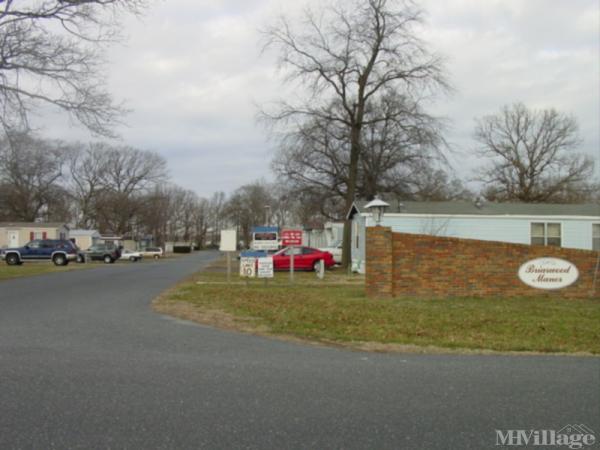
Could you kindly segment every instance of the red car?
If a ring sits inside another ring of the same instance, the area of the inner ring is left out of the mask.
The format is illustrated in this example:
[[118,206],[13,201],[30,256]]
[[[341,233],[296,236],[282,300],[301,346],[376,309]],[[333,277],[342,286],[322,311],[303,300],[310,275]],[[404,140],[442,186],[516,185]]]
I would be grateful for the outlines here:
[[294,270],[316,270],[319,261],[323,260],[326,268],[332,267],[335,263],[332,253],[309,247],[300,246],[298,247],[287,247],[279,251],[272,256],[273,260],[274,270],[289,270],[291,258],[292,250],[294,251]]

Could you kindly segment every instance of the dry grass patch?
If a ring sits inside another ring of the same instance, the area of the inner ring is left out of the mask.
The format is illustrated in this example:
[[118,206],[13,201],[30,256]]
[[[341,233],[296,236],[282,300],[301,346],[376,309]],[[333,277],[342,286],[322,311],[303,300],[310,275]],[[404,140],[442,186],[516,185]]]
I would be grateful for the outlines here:
[[480,351],[600,354],[600,301],[529,298],[513,299],[456,299],[442,300],[420,299],[367,299],[364,292],[364,277],[328,272],[325,280],[318,280],[313,273],[296,274],[295,285],[289,285],[287,273],[279,273],[266,286],[263,281],[255,279],[241,283],[237,275],[233,275],[234,284],[228,286],[222,267],[217,266],[190,279],[158,299],[154,306],[162,312],[225,328],[345,345],[375,351],[399,350],[404,351]]
[[19,266],[11,266],[7,265],[3,262],[0,262],[0,281],[4,280],[38,275],[50,273],[62,272],[90,268],[91,264],[83,264],[71,263],[66,266],[56,266],[51,262],[44,261],[42,262],[27,262]]

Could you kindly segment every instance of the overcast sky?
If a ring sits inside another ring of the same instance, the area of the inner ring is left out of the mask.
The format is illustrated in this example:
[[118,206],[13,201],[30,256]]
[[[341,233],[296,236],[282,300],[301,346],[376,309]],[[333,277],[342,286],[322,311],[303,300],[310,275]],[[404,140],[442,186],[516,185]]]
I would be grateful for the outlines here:
[[[111,92],[133,110],[126,119],[129,126],[118,130],[125,144],[158,152],[167,159],[173,181],[206,197],[219,190],[230,192],[241,185],[259,178],[271,179],[270,164],[274,149],[263,128],[255,123],[256,105],[272,101],[285,93],[273,54],[261,54],[259,30],[282,11],[293,15],[301,0],[157,0],[141,19],[128,18],[124,23],[128,41],[109,50],[109,84]],[[553,107],[578,118],[584,143],[581,149],[600,161],[600,2],[595,0],[421,0],[421,4],[428,16],[423,35],[432,50],[445,56],[451,81],[457,90],[452,96],[440,98],[432,112],[449,117],[452,125],[447,137],[457,150],[449,159],[460,176],[469,177],[468,168],[477,164],[472,155],[474,118],[499,111],[501,105],[521,101],[533,108]],[[49,121],[44,134],[55,138],[91,140],[82,129],[68,128],[58,117]]]

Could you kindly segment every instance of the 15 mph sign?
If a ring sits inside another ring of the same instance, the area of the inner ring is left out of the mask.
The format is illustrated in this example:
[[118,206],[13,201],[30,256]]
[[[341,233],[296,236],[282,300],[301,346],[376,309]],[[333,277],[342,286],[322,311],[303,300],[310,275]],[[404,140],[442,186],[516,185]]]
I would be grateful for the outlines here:
[[284,230],[281,232],[282,244],[284,246],[291,246],[302,245],[302,234],[303,236],[302,230]]

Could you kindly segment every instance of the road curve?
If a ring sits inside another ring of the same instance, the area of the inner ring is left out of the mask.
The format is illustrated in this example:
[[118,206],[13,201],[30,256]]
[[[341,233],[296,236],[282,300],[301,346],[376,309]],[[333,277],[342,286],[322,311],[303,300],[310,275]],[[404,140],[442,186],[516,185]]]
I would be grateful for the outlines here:
[[496,429],[558,429],[568,424],[587,424],[600,440],[600,359],[571,357],[422,355],[376,354],[303,345],[218,330],[158,315],[150,310],[150,301],[163,290],[209,263],[218,253],[202,252],[174,260],[113,266],[0,282],[0,449],[50,449],[105,448],[152,449],[283,449],[291,448],[396,449],[473,449],[496,448]]

